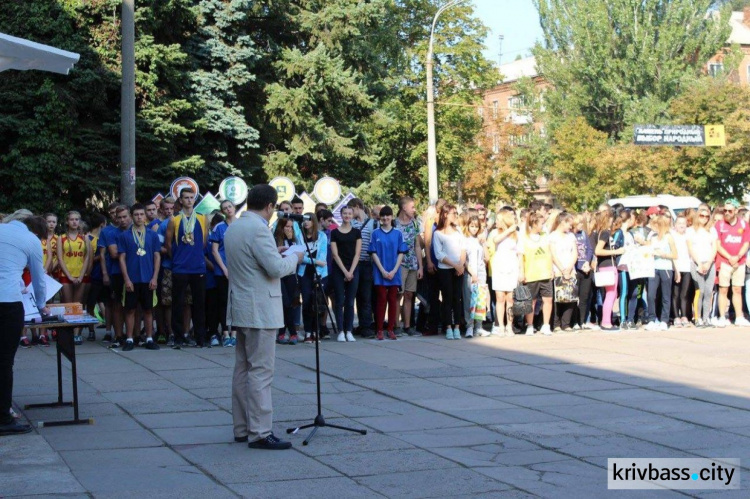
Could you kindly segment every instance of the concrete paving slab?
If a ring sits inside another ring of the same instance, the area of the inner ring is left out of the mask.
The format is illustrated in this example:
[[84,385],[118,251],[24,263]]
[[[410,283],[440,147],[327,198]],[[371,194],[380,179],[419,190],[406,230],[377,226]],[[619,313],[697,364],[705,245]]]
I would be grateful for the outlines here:
[[133,497],[137,495],[150,497],[154,494],[174,494],[178,491],[188,494],[198,489],[204,494],[211,490],[219,493],[224,488],[217,484],[196,467],[190,466],[178,466],[154,468],[139,468],[135,474],[132,467],[124,463],[117,467],[111,467],[105,471],[101,469],[86,469],[74,470],[74,474],[83,486],[95,496],[106,495],[113,497]]
[[231,442],[233,437],[232,425],[225,425],[203,426],[188,428],[161,428],[152,430],[156,436],[171,446],[194,444],[201,444]]
[[220,464],[214,463],[201,464],[202,468],[221,483],[227,484],[283,481],[305,480],[317,478],[336,477],[344,476],[334,469],[298,452],[273,452],[249,449],[244,445],[244,457],[233,462]]
[[160,468],[182,466],[186,466],[190,464],[173,450],[165,447],[149,447],[142,448],[70,451],[63,451],[59,454],[73,471],[84,470],[106,470],[127,467],[137,472],[142,468]]
[[230,412],[219,410],[211,410],[209,411],[198,411],[175,413],[135,414],[132,417],[148,428],[190,428],[206,426],[223,425],[229,425],[232,421]]
[[405,450],[396,450],[380,451],[367,453],[355,452],[357,453],[327,455],[318,457],[319,461],[331,467],[342,474],[349,477],[355,477],[387,474],[395,472],[406,472],[424,470],[432,470],[456,467],[454,463],[431,452],[419,449],[413,449]]
[[209,410],[216,410],[215,405],[180,389],[173,388],[165,390],[142,391],[109,393],[105,395],[111,402],[115,403],[131,414],[139,413],[143,414],[150,413],[179,412]]
[[459,494],[472,495],[480,493],[500,495],[513,487],[465,468],[456,467],[447,469],[416,471],[403,473],[393,472],[381,475],[358,478],[358,482],[388,497],[405,497],[416,498],[439,497],[452,497]]
[[[141,429],[137,430],[130,430],[106,432],[91,432],[91,438],[87,438],[80,433],[68,432],[50,433],[43,435],[55,451],[78,450],[115,449],[149,447],[158,447],[163,445],[163,442],[155,437],[146,430]],[[107,436],[101,439],[101,435]],[[87,426],[82,426],[82,428],[87,428]]]
[[257,483],[238,483],[229,485],[239,496],[251,498],[259,497],[282,497],[288,499],[306,499],[318,497],[323,497],[333,499],[349,499],[354,497],[367,499],[372,498],[382,498],[383,496],[358,483],[354,480],[346,477],[335,477],[331,478],[317,478],[271,482],[261,481]]

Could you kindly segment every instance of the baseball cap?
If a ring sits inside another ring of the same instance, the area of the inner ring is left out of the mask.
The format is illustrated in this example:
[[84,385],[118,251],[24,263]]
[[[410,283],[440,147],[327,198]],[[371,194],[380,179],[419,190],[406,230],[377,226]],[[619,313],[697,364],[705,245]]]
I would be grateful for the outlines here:
[[650,216],[662,213],[661,212],[660,210],[657,206],[653,206],[649,208],[648,209],[646,213],[649,217]]

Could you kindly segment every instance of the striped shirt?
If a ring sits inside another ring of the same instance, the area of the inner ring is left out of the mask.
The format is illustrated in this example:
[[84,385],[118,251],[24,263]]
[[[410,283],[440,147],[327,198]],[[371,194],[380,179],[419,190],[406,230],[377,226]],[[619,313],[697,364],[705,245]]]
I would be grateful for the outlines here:
[[369,248],[373,230],[374,231],[380,225],[376,220],[370,218],[366,218],[364,224],[354,219],[351,223],[354,228],[359,229],[361,233],[362,245],[363,250],[360,255],[360,262],[366,261],[367,262],[371,261],[371,256],[365,249]]

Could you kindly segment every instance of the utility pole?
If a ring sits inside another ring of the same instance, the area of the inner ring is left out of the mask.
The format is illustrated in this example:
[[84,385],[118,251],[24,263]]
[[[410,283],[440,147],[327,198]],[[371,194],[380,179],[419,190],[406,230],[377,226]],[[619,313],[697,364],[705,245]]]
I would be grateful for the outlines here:
[[498,37],[499,41],[498,52],[498,66],[502,65],[502,48],[504,40],[504,36],[505,35],[501,34]]
[[452,0],[439,9],[435,15],[432,24],[426,61],[426,66],[427,113],[428,137],[428,178],[429,200],[430,204],[436,204],[438,197],[438,180],[436,150],[436,138],[434,108],[433,67],[433,56],[434,34],[436,24],[439,17],[445,10],[466,0]]
[[129,206],[135,203],[136,158],[135,153],[135,90],[134,9],[135,11],[134,0],[122,0],[122,58],[121,115],[121,168],[120,201]]

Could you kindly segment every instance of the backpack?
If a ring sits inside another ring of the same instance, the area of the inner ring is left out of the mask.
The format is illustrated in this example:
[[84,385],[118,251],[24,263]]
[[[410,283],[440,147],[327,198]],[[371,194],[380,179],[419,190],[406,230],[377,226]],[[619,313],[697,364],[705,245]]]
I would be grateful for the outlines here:
[[519,284],[513,292],[513,299],[512,312],[514,316],[521,317],[533,312],[532,301],[533,298],[527,286]]

